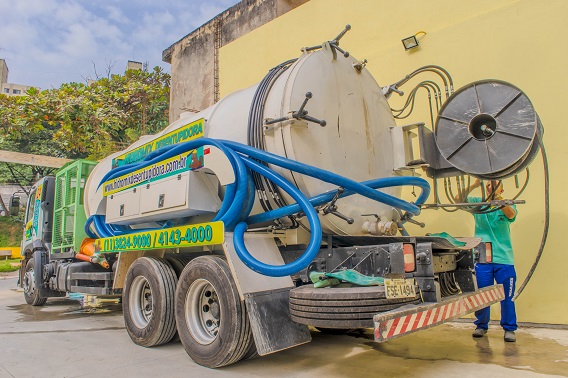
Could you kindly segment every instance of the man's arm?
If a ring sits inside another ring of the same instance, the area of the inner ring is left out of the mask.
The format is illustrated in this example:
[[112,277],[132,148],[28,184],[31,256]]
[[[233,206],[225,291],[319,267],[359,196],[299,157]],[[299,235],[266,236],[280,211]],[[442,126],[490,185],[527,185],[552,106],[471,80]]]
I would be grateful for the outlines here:
[[[501,210],[506,217],[510,220],[515,218],[517,214],[516,210],[513,207],[509,206],[504,206]],[[500,196],[493,198],[496,200],[503,200],[502,196],[498,195]]]

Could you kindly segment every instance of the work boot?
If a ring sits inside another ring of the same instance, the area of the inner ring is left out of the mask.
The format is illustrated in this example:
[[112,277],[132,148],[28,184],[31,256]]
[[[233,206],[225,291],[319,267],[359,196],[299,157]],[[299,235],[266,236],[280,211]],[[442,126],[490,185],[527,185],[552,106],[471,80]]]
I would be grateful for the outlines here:
[[516,342],[516,336],[514,331],[505,331],[504,334],[504,340],[507,342]]
[[472,336],[475,338],[480,338],[484,336],[487,332],[487,330],[482,328],[477,328],[473,331]]

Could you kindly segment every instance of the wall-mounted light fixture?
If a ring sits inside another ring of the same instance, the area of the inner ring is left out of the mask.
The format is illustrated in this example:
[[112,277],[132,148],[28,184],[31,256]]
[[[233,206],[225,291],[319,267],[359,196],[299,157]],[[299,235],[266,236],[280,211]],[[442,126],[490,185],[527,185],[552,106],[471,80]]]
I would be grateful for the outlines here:
[[404,47],[406,51],[413,49],[419,46],[419,44],[417,36],[421,34],[426,35],[426,32],[422,31],[421,31],[409,37],[402,39],[402,42]]

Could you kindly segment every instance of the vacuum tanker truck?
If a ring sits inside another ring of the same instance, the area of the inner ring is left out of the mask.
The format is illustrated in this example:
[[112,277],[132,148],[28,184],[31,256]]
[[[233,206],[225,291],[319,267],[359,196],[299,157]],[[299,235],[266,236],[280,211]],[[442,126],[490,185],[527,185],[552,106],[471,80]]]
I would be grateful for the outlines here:
[[[425,66],[391,86],[380,87],[364,65],[339,47],[339,41],[347,29],[335,39],[303,50],[300,57],[278,65],[257,85],[231,94],[199,113],[186,113],[157,135],[145,136],[129,147],[98,162],[79,160],[65,165],[52,177],[44,177],[33,186],[26,210],[20,281],[28,305],[41,306],[50,298],[76,293],[106,297],[121,296],[126,329],[134,343],[148,348],[179,338],[192,360],[207,367],[218,367],[310,342],[309,325],[324,331],[343,332],[355,329],[374,329],[374,341],[381,342],[448,321],[504,299],[502,285],[477,289],[474,270],[475,259],[491,260],[491,245],[474,238],[456,239],[444,234],[413,236],[406,233],[405,222],[415,222],[431,191],[431,184],[419,175],[435,178],[467,175],[498,180],[523,170],[538,150],[541,129],[535,111],[525,94],[513,85],[498,81],[475,82],[453,93],[452,82],[444,80],[447,97],[431,130],[423,124],[399,126],[386,98],[419,72],[445,72],[438,66]],[[402,187],[413,187],[418,192],[413,202],[401,199]],[[513,202],[489,200],[477,206],[497,207]]]

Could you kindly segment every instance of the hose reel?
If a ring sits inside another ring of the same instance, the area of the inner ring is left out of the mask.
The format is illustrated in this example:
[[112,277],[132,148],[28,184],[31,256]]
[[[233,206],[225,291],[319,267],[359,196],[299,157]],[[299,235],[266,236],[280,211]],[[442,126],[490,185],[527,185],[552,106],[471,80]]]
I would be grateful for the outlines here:
[[520,172],[530,164],[539,151],[543,130],[538,116],[527,96],[518,88],[509,83],[495,80],[485,80],[469,84],[455,92],[445,103],[441,109],[436,121],[435,138],[440,153],[450,164],[461,171],[484,180],[500,180]]

